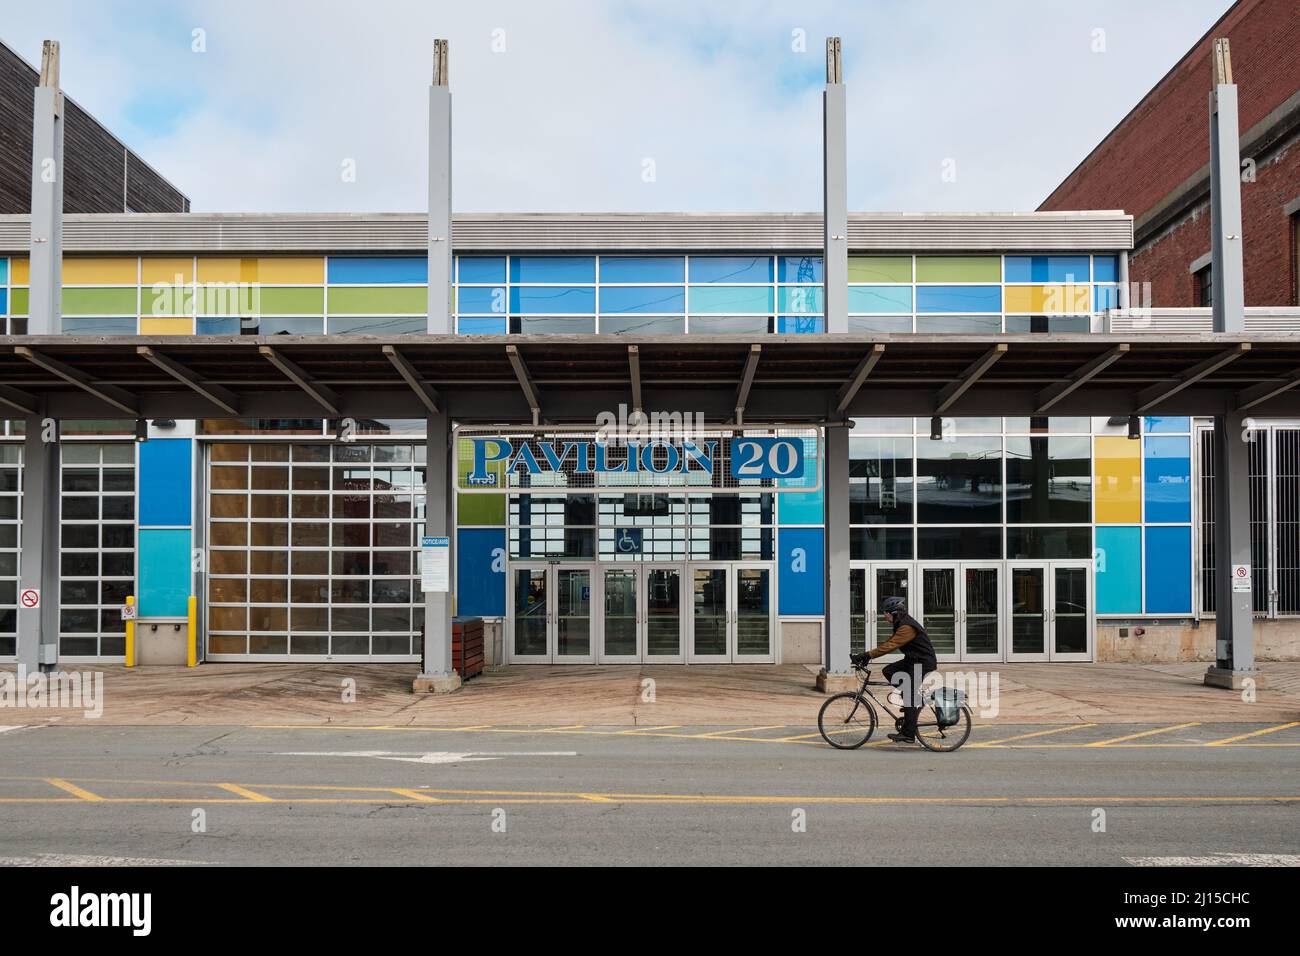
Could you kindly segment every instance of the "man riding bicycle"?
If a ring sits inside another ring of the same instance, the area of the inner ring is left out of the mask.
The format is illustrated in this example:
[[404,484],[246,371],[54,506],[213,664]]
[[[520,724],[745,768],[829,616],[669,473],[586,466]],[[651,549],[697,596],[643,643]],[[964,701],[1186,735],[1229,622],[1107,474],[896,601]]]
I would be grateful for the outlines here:
[[888,735],[889,739],[896,742],[911,743],[916,741],[918,717],[921,707],[921,686],[925,676],[937,668],[937,662],[933,646],[921,624],[908,614],[905,598],[891,595],[881,602],[881,612],[893,629],[891,638],[863,654],[854,654],[851,659],[855,666],[865,666],[867,661],[895,651],[902,653],[904,659],[884,666],[882,673],[899,691],[903,701],[903,720],[899,731]]

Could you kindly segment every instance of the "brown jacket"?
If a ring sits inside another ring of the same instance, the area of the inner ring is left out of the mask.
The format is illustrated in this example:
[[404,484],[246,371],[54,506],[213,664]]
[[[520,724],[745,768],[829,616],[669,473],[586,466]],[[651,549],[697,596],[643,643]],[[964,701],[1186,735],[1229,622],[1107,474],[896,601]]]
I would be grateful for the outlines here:
[[899,650],[908,660],[935,661],[935,651],[924,629],[914,618],[905,615],[902,619],[896,622],[892,635],[888,640],[867,652],[871,659]]

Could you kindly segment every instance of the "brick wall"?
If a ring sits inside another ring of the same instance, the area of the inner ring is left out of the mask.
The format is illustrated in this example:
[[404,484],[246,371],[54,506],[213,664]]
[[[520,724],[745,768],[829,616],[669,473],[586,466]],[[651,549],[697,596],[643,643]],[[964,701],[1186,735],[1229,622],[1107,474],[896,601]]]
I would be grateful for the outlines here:
[[[1293,220],[1284,214],[1283,206],[1300,196],[1300,136],[1257,166],[1255,183],[1242,183],[1243,257],[1245,264],[1245,304],[1249,306],[1297,305]],[[1208,202],[1201,203],[1191,213],[1137,248],[1130,258],[1130,281],[1151,283],[1151,304],[1164,307],[1188,307],[1200,304],[1196,301],[1193,276],[1188,270],[1192,262],[1210,251],[1210,212]]]
[[[1244,133],[1263,120],[1300,89],[1300,7],[1295,0],[1241,0],[1229,10],[1038,208],[1046,210],[1122,209],[1135,217],[1137,244],[1130,263],[1130,280],[1151,283],[1151,304],[1170,308],[1198,305],[1190,264],[1210,250],[1208,185],[1187,214],[1148,235],[1142,219],[1209,163],[1208,101],[1211,85],[1210,53],[1214,38],[1228,36],[1239,103],[1239,130]],[[1300,195],[1300,144],[1293,140],[1257,159],[1256,182],[1242,184],[1246,305],[1297,305],[1293,227],[1282,207]]]

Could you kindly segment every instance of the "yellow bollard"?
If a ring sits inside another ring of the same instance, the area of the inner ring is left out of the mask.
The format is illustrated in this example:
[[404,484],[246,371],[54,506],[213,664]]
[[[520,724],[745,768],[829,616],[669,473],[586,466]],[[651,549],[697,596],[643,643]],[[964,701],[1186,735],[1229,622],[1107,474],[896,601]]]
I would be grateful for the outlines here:
[[188,599],[188,628],[187,651],[187,667],[197,667],[197,603],[196,596],[192,595]]
[[[129,668],[135,666],[135,622],[132,618],[125,621],[125,666]],[[135,597],[129,594],[125,599],[125,603],[128,608],[134,607]]]

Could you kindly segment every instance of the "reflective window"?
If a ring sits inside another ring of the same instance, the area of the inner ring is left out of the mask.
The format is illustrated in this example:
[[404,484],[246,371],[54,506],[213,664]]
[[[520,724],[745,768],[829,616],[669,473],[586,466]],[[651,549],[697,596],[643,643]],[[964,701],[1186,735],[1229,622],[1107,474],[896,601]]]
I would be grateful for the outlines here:
[[510,260],[510,282],[515,283],[595,283],[595,256],[513,256]]
[[684,281],[685,273],[685,259],[680,256],[602,256],[600,260],[600,283],[679,283]]
[[689,282],[694,283],[769,283],[773,281],[772,257],[768,256],[691,256],[689,262]]
[[613,287],[602,287],[600,294],[600,309],[602,314],[635,313],[655,314],[660,313],[682,313],[685,309],[685,292],[682,286],[617,286]]
[[855,435],[850,437],[850,524],[911,524],[913,519],[912,437],[861,437]]
[[939,441],[917,440],[917,509],[919,523],[1001,523],[1002,516],[1001,437],[957,437]]
[[1091,519],[1091,483],[1090,438],[1080,437],[1007,437],[1006,444],[1007,522],[1012,523],[1088,523]]

